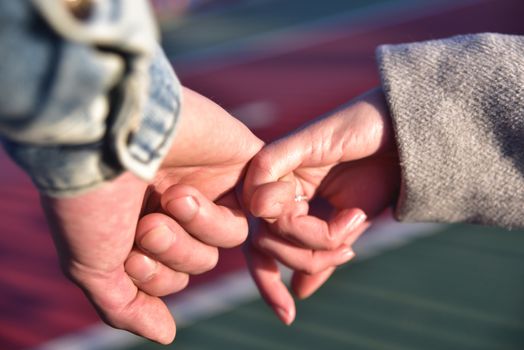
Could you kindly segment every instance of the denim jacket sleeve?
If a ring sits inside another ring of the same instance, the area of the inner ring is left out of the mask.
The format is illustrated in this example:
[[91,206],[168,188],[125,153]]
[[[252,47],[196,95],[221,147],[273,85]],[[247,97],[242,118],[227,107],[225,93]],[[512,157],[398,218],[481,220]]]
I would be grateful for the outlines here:
[[128,170],[147,181],[154,176],[171,143],[180,107],[180,85],[167,59],[157,43],[156,28],[146,0],[86,0],[82,1],[50,0],[19,0],[0,2],[0,60],[0,135],[7,152],[29,174],[40,191],[50,196],[70,196],[92,189]]

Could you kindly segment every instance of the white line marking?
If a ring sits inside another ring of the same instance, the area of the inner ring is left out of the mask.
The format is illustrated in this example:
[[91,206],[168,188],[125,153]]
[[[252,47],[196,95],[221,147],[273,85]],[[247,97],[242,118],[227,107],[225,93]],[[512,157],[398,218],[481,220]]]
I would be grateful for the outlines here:
[[392,250],[407,244],[416,239],[431,235],[445,228],[447,225],[426,223],[401,223],[397,222],[392,219],[386,219],[378,222],[372,227],[359,239],[353,245],[354,250],[358,259],[365,259],[373,257],[389,250]]
[[[242,270],[225,275],[217,280],[192,289],[168,302],[168,306],[176,318],[178,329],[182,332],[184,327],[231,310],[241,305],[255,300],[259,298],[258,292],[247,271]],[[370,258],[388,250],[394,249],[406,244],[417,238],[433,234],[446,226],[434,224],[401,224],[388,219],[379,222],[358,240],[354,247],[359,260]],[[129,333],[113,329],[101,323],[98,323],[82,331],[55,339],[33,349],[34,350],[108,350],[121,349],[133,346],[145,340]],[[285,280],[290,279],[290,271],[286,269],[281,272]]]

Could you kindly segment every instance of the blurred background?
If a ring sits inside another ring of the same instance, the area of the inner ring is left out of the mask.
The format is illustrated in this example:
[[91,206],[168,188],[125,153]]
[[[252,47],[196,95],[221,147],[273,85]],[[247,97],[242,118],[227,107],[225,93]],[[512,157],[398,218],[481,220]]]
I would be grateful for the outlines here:
[[[397,224],[386,215],[356,244],[357,260],[337,272],[329,283],[310,299],[299,303],[296,323],[290,327],[283,326],[262,303],[247,274],[239,249],[223,250],[218,269],[192,280],[187,291],[166,300],[172,308],[179,325],[177,340],[169,348],[188,350],[225,349],[524,349],[524,232],[470,226],[410,225]],[[524,34],[524,0],[286,0],[154,0],[153,4],[162,30],[163,45],[183,84],[213,99],[241,120],[266,141],[272,140],[379,84],[373,51],[379,44],[417,41],[475,32],[494,32]],[[165,348],[102,325],[80,291],[62,277],[35,191],[24,174],[0,152],[0,349],[93,349],[158,349]]]

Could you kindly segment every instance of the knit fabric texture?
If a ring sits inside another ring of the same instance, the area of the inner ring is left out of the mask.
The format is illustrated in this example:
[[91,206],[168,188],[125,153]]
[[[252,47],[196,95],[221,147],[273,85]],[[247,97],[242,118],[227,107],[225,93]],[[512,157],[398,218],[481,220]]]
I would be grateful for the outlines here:
[[395,212],[397,219],[403,221],[464,222],[515,228],[524,228],[524,37],[487,33],[458,36],[447,39],[408,44],[379,46],[377,52],[383,87],[390,109],[398,145],[402,171],[401,191]]

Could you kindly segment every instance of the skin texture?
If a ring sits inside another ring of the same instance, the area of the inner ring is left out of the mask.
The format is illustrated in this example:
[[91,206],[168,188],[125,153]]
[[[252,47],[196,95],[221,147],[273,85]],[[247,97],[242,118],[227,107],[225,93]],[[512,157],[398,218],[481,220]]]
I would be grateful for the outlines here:
[[[392,127],[382,90],[376,89],[289,135],[263,148],[254,158],[250,164],[244,184],[244,202],[253,215],[263,219],[258,231],[250,236],[245,246],[245,253],[250,271],[264,299],[286,325],[294,320],[296,311],[293,298],[281,280],[277,261],[294,270],[291,286],[297,297],[306,298],[316,291],[330,276],[337,266],[348,261],[354,256],[350,246],[365,230],[374,218],[394,203],[398,195],[400,184],[399,161],[393,137]],[[309,206],[307,200],[295,201],[295,195],[305,196],[309,199],[320,197],[327,201],[333,210],[330,218],[319,218],[309,215]]]
[[214,103],[193,91],[184,89],[184,101],[177,132],[172,148],[153,182],[149,184],[127,173],[98,189],[74,198],[56,198],[42,197],[42,204],[47,216],[64,273],[82,289],[106,323],[114,327],[127,330],[163,344],[172,343],[176,330],[175,323],[167,307],[159,297],[181,290],[187,285],[189,275],[201,273],[214,267],[218,258],[218,247],[230,247],[242,243],[248,234],[247,220],[239,205],[234,188],[242,176],[247,163],[263,145],[247,128]]

